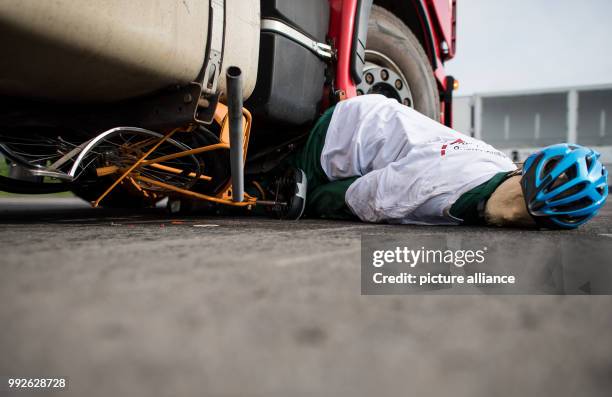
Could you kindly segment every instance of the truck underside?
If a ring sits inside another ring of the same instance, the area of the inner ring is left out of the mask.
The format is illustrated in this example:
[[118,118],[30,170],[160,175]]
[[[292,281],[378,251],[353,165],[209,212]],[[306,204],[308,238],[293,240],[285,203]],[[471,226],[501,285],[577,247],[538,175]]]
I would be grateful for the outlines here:
[[[441,53],[428,43],[427,26],[417,31],[413,25],[427,16],[413,14],[427,5],[418,1],[402,1],[334,0],[224,0],[168,2],[164,1],[92,1],[75,6],[68,0],[49,2],[25,0],[0,3],[0,43],[9,55],[0,64],[0,149],[12,167],[12,175],[0,177],[0,190],[29,193],[69,190],[97,205],[132,206],[149,205],[164,197],[185,196],[240,206],[254,205],[256,200],[237,196],[237,165],[230,164],[241,157],[248,175],[270,171],[303,139],[322,110],[345,97],[373,93],[384,94],[439,120],[444,112],[444,98],[449,88],[441,67]],[[240,75],[239,90],[230,95],[228,69]],[[245,111],[236,113],[231,101],[244,105]]]

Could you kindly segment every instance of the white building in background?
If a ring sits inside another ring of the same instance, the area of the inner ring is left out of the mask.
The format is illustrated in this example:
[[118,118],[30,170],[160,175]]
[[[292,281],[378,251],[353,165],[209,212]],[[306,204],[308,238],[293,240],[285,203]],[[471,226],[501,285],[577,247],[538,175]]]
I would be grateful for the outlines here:
[[478,94],[454,98],[453,115],[455,129],[463,133],[483,140],[508,154],[515,162],[522,162],[527,156],[538,148],[560,142],[576,143],[594,148],[602,154],[602,162],[612,166],[612,85],[602,85],[540,90]]

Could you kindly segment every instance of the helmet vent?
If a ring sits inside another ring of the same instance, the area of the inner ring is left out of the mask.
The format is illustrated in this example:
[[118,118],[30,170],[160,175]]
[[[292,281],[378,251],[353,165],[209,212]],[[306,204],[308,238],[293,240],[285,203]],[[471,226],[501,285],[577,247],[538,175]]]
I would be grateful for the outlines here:
[[591,205],[593,202],[590,198],[586,197],[581,198],[581,199],[576,201],[569,204],[556,206],[552,209],[556,212],[558,212],[577,211],[583,209]]
[[572,165],[560,174],[553,182],[542,190],[547,193],[563,185],[577,176],[578,172],[577,165]]
[[554,168],[560,161],[562,158],[562,156],[555,156],[550,159],[546,162],[542,168],[541,174],[540,175],[540,179],[544,179]]
[[562,192],[556,196],[555,196],[554,200],[560,200],[580,192],[581,190],[585,189],[586,185],[585,183],[580,183]]
[[580,225],[579,224],[590,217],[590,215],[582,216],[577,217],[569,215],[561,215],[563,216],[558,216],[557,219],[569,225],[576,224]]

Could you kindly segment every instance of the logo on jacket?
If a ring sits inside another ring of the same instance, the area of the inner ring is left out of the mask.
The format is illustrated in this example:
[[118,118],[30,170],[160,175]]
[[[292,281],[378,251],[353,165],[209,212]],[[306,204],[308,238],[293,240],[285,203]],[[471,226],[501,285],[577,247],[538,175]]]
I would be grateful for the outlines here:
[[446,144],[442,145],[441,150],[441,156],[443,156],[446,154],[446,150],[449,145],[452,146],[452,145],[465,144],[465,142],[461,139],[459,138],[449,144]]
[[479,153],[491,155],[504,158],[508,158],[505,154],[482,142],[475,141],[477,142],[464,141],[461,137],[451,142],[443,144],[441,148],[441,156],[445,156],[449,151],[459,152],[457,151],[466,152]]

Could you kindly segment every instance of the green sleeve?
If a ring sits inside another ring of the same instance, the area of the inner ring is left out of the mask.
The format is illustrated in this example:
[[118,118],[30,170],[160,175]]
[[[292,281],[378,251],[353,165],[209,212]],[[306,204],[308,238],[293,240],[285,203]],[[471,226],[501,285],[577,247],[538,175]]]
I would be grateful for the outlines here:
[[320,162],[321,155],[325,142],[326,134],[334,112],[334,108],[330,108],[321,116],[313,128],[309,136],[307,141],[298,153],[288,161],[290,164],[301,169],[306,173],[308,181],[308,194],[319,186],[328,183],[329,181],[322,168]]
[[354,177],[340,180],[317,186],[307,194],[306,214],[311,217],[351,220],[358,219],[349,209],[345,202],[345,195],[348,188],[358,177]]
[[479,202],[488,200],[495,190],[509,177],[510,173],[508,172],[500,172],[487,181],[465,193],[461,195],[457,201],[450,207],[450,214],[454,217],[462,220],[462,224],[471,225],[483,225],[484,221],[479,215],[478,206]]

